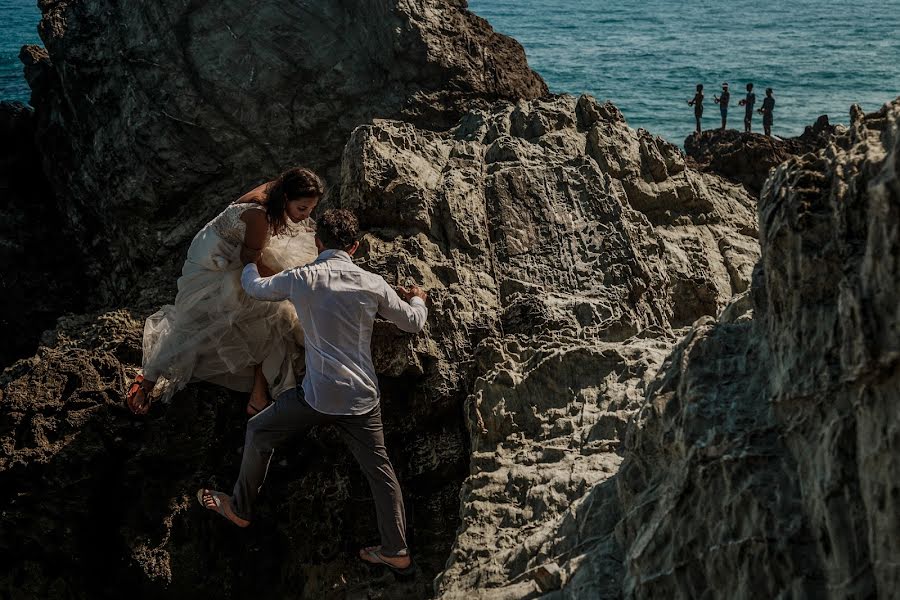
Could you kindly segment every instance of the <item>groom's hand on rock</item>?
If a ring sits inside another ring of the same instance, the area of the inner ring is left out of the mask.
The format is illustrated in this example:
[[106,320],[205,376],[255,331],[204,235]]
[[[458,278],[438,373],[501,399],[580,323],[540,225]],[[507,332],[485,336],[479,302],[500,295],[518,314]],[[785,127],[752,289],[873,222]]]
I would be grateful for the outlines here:
[[408,302],[414,297],[418,297],[424,301],[427,301],[428,296],[426,292],[417,286],[413,286],[408,289],[402,286],[397,286],[396,288],[399,296],[405,301]]

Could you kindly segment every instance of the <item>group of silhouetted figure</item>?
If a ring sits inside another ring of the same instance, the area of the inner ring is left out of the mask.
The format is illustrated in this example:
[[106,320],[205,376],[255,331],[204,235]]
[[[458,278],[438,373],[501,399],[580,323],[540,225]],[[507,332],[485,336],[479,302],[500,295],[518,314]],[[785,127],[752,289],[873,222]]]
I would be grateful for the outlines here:
[[[757,110],[763,117],[764,134],[771,137],[771,132],[775,102],[772,88],[767,88],[765,97],[761,108]],[[747,93],[744,99],[739,100],[738,105],[745,107],[744,126],[744,132],[751,132],[754,107],[756,103],[756,95],[753,91],[754,84],[749,82],[746,86]],[[721,96],[715,95],[713,100],[719,105],[721,116],[721,129],[726,130],[728,108],[730,101],[730,95],[728,83],[723,83]],[[688,101],[688,105],[693,106],[695,115],[697,134],[701,133],[701,123],[704,97],[702,84],[697,84],[694,99]]]

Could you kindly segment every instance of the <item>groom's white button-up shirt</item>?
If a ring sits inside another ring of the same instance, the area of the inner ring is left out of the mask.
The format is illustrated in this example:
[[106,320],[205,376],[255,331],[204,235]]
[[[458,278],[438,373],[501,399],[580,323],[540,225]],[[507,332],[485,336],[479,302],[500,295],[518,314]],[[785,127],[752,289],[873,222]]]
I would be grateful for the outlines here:
[[367,413],[377,405],[380,395],[377,379],[371,356],[371,338],[376,315],[380,314],[405,332],[416,333],[422,330],[427,318],[427,309],[423,300],[414,296],[409,303],[403,301],[381,276],[364,270],[354,264],[349,254],[339,250],[325,250],[309,265],[284,271],[271,277],[261,278],[255,264],[251,263],[244,268],[241,279],[242,285],[248,295],[259,300],[277,301],[287,299],[292,301],[304,331],[306,354],[306,376],[303,383],[305,397],[310,406],[323,413],[353,415]]

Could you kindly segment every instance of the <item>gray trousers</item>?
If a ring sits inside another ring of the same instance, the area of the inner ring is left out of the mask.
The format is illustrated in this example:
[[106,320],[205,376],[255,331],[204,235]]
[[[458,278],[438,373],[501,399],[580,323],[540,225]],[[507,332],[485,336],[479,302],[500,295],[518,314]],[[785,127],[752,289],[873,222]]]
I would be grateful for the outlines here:
[[266,476],[274,450],[293,434],[304,431],[315,425],[335,425],[356,459],[368,481],[375,500],[377,519],[381,537],[382,553],[386,555],[407,555],[405,512],[400,487],[385,448],[380,403],[365,415],[330,415],[316,411],[305,401],[302,388],[298,387],[281,393],[274,403],[248,421],[240,474],[233,493],[234,513],[247,520],[252,520],[254,503]]

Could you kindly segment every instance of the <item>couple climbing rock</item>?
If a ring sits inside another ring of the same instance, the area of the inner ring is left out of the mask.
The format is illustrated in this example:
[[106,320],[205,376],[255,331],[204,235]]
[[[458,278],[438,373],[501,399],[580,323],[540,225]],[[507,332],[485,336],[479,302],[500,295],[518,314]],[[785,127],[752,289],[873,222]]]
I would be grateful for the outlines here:
[[[405,513],[400,487],[385,448],[378,382],[369,348],[375,319],[379,314],[410,334],[421,331],[427,319],[426,294],[419,287],[392,289],[381,276],[364,270],[353,263],[360,236],[357,218],[347,210],[328,210],[314,223],[309,217],[325,190],[320,178],[307,169],[291,169],[276,180],[256,188],[225,209],[194,237],[179,281],[175,303],[150,316],[145,325],[143,370],[126,394],[126,404],[136,414],[147,414],[153,399],[168,397],[192,380],[206,380],[251,393],[246,410],[252,416],[248,422],[240,472],[232,494],[203,488],[197,491],[198,502],[242,528],[253,522],[254,506],[275,449],[293,435],[316,425],[335,425],[369,481],[375,503],[382,545],[360,549],[359,556],[365,562],[384,565],[399,573],[410,574],[414,568],[407,545]],[[298,386],[291,364],[299,343],[305,346],[305,376]]]

